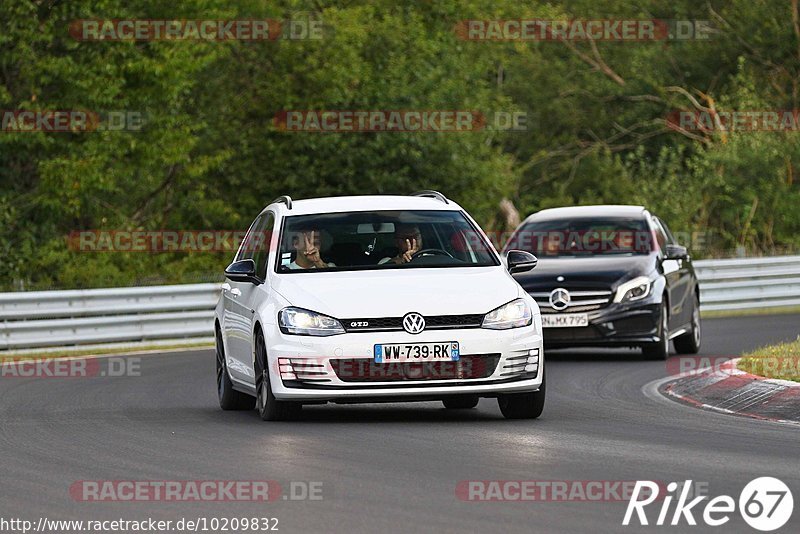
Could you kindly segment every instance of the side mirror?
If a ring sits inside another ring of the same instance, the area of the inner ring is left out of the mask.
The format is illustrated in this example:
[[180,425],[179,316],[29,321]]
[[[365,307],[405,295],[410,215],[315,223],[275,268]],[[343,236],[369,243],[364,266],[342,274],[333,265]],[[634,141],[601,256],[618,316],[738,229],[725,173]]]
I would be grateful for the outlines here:
[[243,282],[249,282],[257,284],[262,283],[255,277],[255,263],[253,259],[243,259],[245,260],[236,261],[230,264],[225,270],[225,276],[232,281]]
[[668,244],[665,248],[665,259],[675,260],[679,260],[688,259],[688,251],[686,247],[680,245],[676,245]]
[[536,267],[538,260],[534,255],[528,252],[519,250],[510,250],[506,253],[507,265],[508,271],[513,274],[516,273],[526,272]]

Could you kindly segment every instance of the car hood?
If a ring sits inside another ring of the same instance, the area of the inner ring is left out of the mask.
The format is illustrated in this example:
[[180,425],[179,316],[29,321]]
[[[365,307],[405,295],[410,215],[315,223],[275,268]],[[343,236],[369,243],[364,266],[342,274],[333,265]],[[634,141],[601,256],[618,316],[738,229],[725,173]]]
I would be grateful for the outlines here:
[[[547,290],[560,286],[571,288],[600,288],[615,289],[621,283],[636,277],[648,275],[655,269],[656,259],[655,253],[648,255],[615,255],[584,257],[550,258],[539,258],[537,267],[531,271],[514,275],[515,278],[526,291]],[[563,281],[556,280],[560,276],[564,277]]]
[[280,294],[292,305],[339,318],[399,317],[413,311],[426,315],[453,315],[486,313],[522,295],[518,285],[502,267],[473,267],[469,268],[436,268],[394,269],[382,271],[358,271],[315,273],[311,272],[285,274],[274,277],[271,289]]

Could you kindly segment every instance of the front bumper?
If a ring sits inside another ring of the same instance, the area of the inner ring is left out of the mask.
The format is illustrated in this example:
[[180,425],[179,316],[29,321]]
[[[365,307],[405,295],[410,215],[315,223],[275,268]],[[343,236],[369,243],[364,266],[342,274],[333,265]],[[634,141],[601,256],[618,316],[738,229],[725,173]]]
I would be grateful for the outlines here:
[[[423,400],[441,399],[453,395],[469,394],[490,397],[505,393],[536,392],[541,384],[544,361],[542,336],[537,333],[538,319],[532,326],[502,331],[477,328],[428,331],[415,335],[395,331],[350,333],[327,337],[284,335],[275,326],[267,337],[267,349],[273,393],[278,400],[349,402]],[[453,342],[459,342],[462,363],[473,360],[475,367],[469,370],[465,364],[456,365],[446,361],[444,366],[421,365],[412,370],[417,373],[401,377],[392,372],[365,380],[361,373],[366,369],[374,371],[373,358],[374,344],[382,343]],[[535,373],[529,364],[535,354],[539,357]]]
[[545,347],[552,348],[577,347],[613,347],[636,346],[659,341],[660,303],[650,302],[612,303],[600,309],[587,312],[589,325],[585,327],[544,328],[543,332]]

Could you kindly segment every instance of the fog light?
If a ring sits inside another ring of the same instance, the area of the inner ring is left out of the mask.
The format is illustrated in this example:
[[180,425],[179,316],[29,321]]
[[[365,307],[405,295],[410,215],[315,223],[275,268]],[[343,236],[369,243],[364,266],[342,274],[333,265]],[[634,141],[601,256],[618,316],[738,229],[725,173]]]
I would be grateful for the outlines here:
[[528,372],[534,372],[538,370],[538,364],[529,364],[525,366],[525,371]]
[[538,349],[533,349],[529,351],[528,350],[528,355],[527,362],[530,364],[538,364],[539,360],[539,349],[537,348]]
[[296,376],[295,371],[289,358],[278,358],[278,362],[279,372],[283,380],[295,380]]

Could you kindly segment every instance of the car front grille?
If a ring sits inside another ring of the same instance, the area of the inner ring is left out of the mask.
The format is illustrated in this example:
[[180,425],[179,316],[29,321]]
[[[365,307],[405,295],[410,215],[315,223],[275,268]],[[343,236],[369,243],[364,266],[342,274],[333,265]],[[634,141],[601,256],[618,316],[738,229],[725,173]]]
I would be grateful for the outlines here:
[[459,361],[383,363],[375,363],[373,359],[359,358],[331,359],[330,363],[338,378],[344,382],[390,382],[440,380],[458,380],[487,378],[493,374],[499,362],[500,354],[483,354],[479,355],[462,355]]
[[[403,317],[390,317],[388,318],[363,318],[341,319],[340,321],[346,332],[368,332],[391,331],[399,331],[403,330],[402,321]],[[463,315],[423,316],[426,324],[425,330],[436,329],[449,329],[478,328],[481,326],[484,316],[483,314],[469,314]]]
[[555,310],[551,305],[549,299],[552,290],[548,291],[538,291],[530,293],[534,298],[539,306],[542,313],[569,313],[589,311],[602,308],[609,304],[612,294],[611,290],[603,289],[594,289],[590,290],[582,289],[571,290],[566,288],[569,292],[571,300],[567,308],[560,310]]
[[593,341],[605,338],[595,326],[589,326],[587,327],[561,328],[551,328],[547,329],[544,335],[544,339],[545,343],[562,343],[574,341]]
[[614,328],[617,334],[629,335],[644,334],[653,334],[658,327],[658,314],[651,315],[643,315],[614,320],[613,322]]

